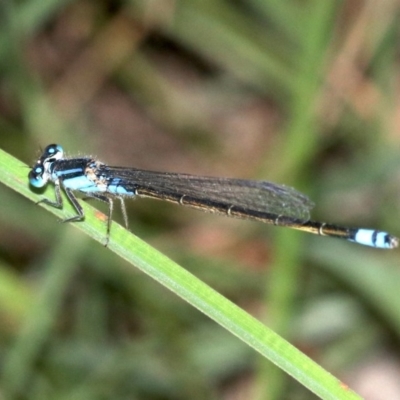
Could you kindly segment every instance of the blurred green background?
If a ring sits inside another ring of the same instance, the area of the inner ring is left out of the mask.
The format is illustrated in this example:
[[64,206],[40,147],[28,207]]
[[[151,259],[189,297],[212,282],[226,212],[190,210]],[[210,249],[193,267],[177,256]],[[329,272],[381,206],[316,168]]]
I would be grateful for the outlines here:
[[[31,166],[45,145],[59,142],[70,155],[93,155],[110,164],[197,174],[262,179],[288,184],[306,193],[317,203],[312,219],[353,226],[377,228],[399,235],[400,158],[399,111],[399,5],[395,0],[373,1],[183,0],[114,1],[11,0],[0,2],[0,147]],[[0,185],[0,396],[5,399],[310,399],[310,393],[269,364],[233,336],[140,272],[133,274],[120,259],[69,225],[61,225],[51,214]],[[214,216],[151,200],[128,201],[131,230],[275,330],[368,399],[400,399],[400,315],[399,298],[400,276],[398,251],[379,251],[341,241],[259,224]]]

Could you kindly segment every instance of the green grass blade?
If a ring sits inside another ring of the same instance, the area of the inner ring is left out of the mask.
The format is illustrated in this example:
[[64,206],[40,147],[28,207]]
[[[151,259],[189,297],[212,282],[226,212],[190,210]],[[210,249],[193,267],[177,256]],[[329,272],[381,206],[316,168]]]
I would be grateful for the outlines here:
[[[297,380],[306,387],[323,399],[361,399],[356,394],[325,370],[260,322],[228,300],[168,258],[114,222],[112,229],[112,235],[108,248],[162,284],[208,316]],[[27,176],[28,170],[26,166],[0,149],[0,181],[24,196],[36,202],[44,195],[53,196],[51,186],[40,196],[29,189]],[[83,204],[86,215],[85,221],[73,225],[103,244],[105,236],[105,228],[104,215],[94,208],[87,204]],[[61,218],[69,217],[73,212],[72,207],[66,203],[63,210],[59,210],[43,205],[51,212]],[[34,204],[31,211],[35,213]]]

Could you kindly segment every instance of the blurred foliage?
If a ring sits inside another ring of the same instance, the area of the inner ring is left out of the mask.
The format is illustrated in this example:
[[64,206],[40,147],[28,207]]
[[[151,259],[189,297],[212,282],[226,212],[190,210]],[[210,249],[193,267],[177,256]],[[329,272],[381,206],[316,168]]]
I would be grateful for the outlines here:
[[[369,226],[400,234],[397,220],[400,213],[398,88],[399,68],[399,5],[393,0],[363,1],[191,0],[70,1],[0,1],[0,148],[31,164],[42,146],[58,142],[72,154],[95,154],[110,164],[211,175],[266,179],[289,184],[307,193],[318,204],[313,218],[351,225]],[[125,263],[77,232],[74,227],[61,225],[51,216],[2,186],[0,190],[0,327],[1,365],[0,390],[3,398],[22,399],[131,399],[310,398],[310,393],[258,357],[231,335],[141,273],[128,277]],[[397,312],[398,252],[385,252],[250,222],[229,220],[153,201],[130,201],[130,226],[133,231],[239,305],[267,323],[361,394],[369,378],[362,374],[368,365],[379,376],[379,367],[388,363],[399,369],[399,353],[400,317]],[[375,384],[383,394],[382,390],[398,383],[389,379]]]

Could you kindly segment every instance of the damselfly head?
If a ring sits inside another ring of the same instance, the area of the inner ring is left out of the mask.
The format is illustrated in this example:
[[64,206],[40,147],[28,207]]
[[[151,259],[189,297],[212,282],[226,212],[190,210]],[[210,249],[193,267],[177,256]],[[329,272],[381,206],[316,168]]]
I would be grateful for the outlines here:
[[58,160],[63,158],[64,153],[62,147],[56,144],[51,144],[46,147],[43,153],[29,173],[29,182],[33,187],[40,188],[47,184],[51,177],[51,167],[54,161]]

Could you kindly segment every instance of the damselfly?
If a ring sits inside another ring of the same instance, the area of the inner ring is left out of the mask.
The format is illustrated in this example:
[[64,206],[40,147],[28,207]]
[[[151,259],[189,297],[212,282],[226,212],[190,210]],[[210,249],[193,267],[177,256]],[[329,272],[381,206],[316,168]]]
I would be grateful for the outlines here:
[[63,207],[61,192],[63,190],[76,211],[76,215],[64,220],[64,222],[81,221],[86,216],[74,192],[81,192],[87,197],[91,197],[108,203],[108,214],[106,244],[109,240],[113,208],[113,198],[119,198],[125,225],[129,226],[124,200],[128,197],[148,197],[164,200],[210,212],[222,214],[232,217],[255,220],[278,226],[283,226],[319,235],[341,238],[364,245],[386,249],[391,249],[397,247],[399,239],[385,232],[369,229],[344,227],[310,220],[309,213],[314,204],[303,194],[290,187],[263,181],[198,176],[185,174],[149,171],[131,168],[109,166],[89,157],[65,158],[63,149],[60,145],[50,144],[45,150],[29,173],[29,181],[32,186],[39,188],[44,187],[49,181],[55,184],[55,201],[45,198],[38,202],[59,208]]

